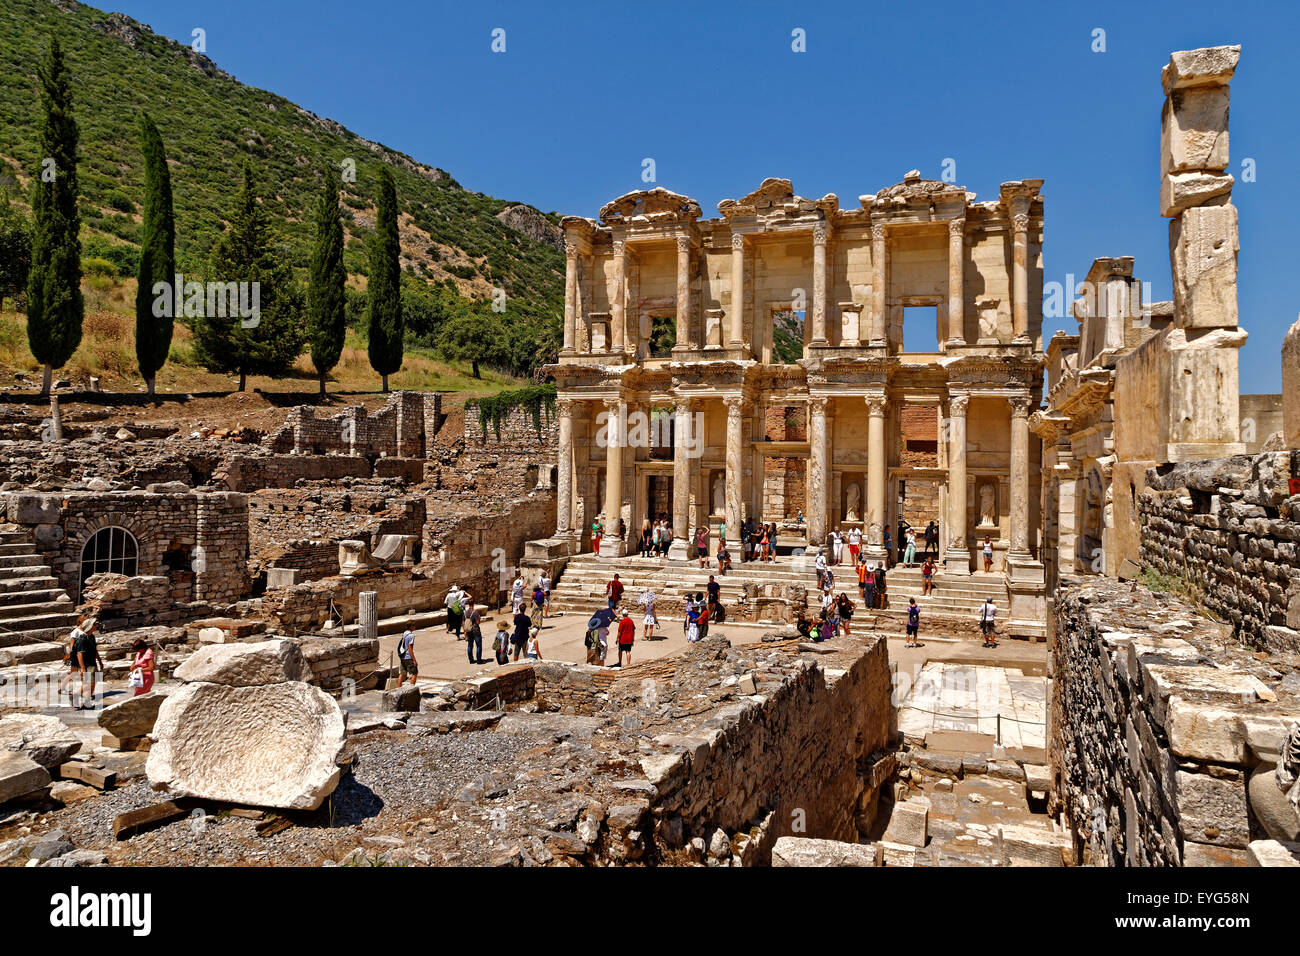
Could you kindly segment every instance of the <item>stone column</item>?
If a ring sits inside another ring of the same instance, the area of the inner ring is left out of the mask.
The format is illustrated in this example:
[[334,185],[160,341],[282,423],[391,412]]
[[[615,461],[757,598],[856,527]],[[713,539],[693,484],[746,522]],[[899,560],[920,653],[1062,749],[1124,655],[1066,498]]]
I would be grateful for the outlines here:
[[725,517],[728,548],[738,562],[741,544],[740,531],[743,519],[742,504],[744,495],[743,470],[744,463],[743,448],[744,401],[741,396],[723,398],[727,411],[726,446]]
[[1011,451],[1010,474],[1010,553],[1024,559],[1029,559],[1028,534],[1029,492],[1029,440],[1028,417],[1029,401],[1026,396],[1014,396],[1008,399],[1010,410],[1010,441]]
[[624,429],[626,417],[625,405],[617,399],[605,399],[604,406],[608,417],[606,431],[608,438],[606,449],[606,478],[604,510],[604,523],[605,533],[602,538],[600,553],[602,557],[611,556],[616,558],[624,553],[624,541],[618,534],[618,522],[622,512],[622,490]]
[[870,557],[880,559],[884,557],[883,542],[886,508],[887,468],[885,433],[886,396],[881,394],[867,396],[866,401],[869,416],[868,427],[867,517],[867,552]]
[[613,240],[614,294],[611,300],[611,341],[610,350],[621,355],[625,349],[625,291],[626,249],[624,240]]
[[947,546],[945,554],[945,568],[949,573],[970,574],[970,553],[966,537],[967,523],[966,428],[966,417],[969,395],[955,394],[949,397],[949,416],[947,423],[949,445],[948,462],[948,491],[949,511],[947,523]]
[[807,473],[808,521],[808,543],[814,549],[825,544],[827,529],[827,505],[828,501],[827,482],[830,461],[827,413],[828,398],[813,395],[809,400],[809,421],[810,459]]
[[887,297],[886,293],[887,275],[885,226],[881,224],[873,224],[871,229],[872,235],[872,260],[873,274],[872,311],[870,321],[870,346],[882,346],[886,344],[886,307]]
[[828,344],[826,329],[827,243],[829,228],[826,223],[817,223],[813,228],[813,270],[812,335],[811,344],[824,346]]
[[676,297],[677,320],[676,347],[681,348],[695,345],[691,340],[690,303],[690,248],[691,242],[689,236],[678,236],[676,240],[677,250],[677,274]]
[[578,248],[577,243],[570,241],[565,243],[566,261],[565,298],[563,336],[563,351],[572,353],[576,346],[576,328],[578,305]]
[[365,640],[377,640],[378,606],[378,593],[374,591],[364,591],[359,594],[358,625],[358,636]]
[[558,424],[558,448],[556,490],[556,536],[571,534],[573,506],[573,435],[572,422],[574,403],[571,399],[561,399],[557,400]]
[[743,347],[745,298],[744,279],[744,242],[743,235],[733,233],[732,238],[731,289],[729,347],[734,348]]
[[1013,322],[1014,342],[1020,343],[1029,342],[1028,329],[1029,299],[1028,292],[1028,235],[1029,217],[1026,211],[1012,215],[1013,235]]
[[947,346],[964,346],[964,236],[965,218],[957,218],[949,221],[948,229],[949,233],[948,280],[949,287],[947,331]]
[[689,523],[690,481],[691,461],[688,453],[692,426],[693,402],[689,399],[678,398],[675,408],[673,488],[672,493],[673,517],[673,537],[669,552],[669,558],[684,560],[688,557]]

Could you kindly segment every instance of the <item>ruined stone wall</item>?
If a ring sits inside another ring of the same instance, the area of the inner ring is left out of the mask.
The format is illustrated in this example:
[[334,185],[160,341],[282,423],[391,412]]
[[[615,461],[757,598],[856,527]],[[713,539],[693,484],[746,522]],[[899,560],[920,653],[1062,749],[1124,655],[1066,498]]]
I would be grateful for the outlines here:
[[1055,810],[1062,811],[1087,864],[1107,866],[1245,865],[1249,841],[1266,835],[1260,820],[1273,816],[1282,791],[1256,790],[1251,776],[1266,772],[1276,763],[1287,728],[1300,718],[1300,659],[1288,655],[1263,662],[1231,643],[1227,628],[1199,616],[1191,605],[1166,593],[1153,593],[1138,585],[1100,579],[1086,583],[1068,577],[1057,595],[1049,726]]
[[311,683],[329,691],[358,691],[372,688],[377,682],[376,672],[380,667],[378,641],[359,638],[331,638],[311,637],[298,640],[304,657],[311,666]]
[[1211,612],[1231,625],[1234,638],[1241,643],[1274,651],[1300,651],[1300,496],[1290,494],[1289,479],[1300,474],[1300,452],[1276,452],[1163,466],[1147,471],[1148,490],[1138,496],[1142,563],[1181,582]]
[[234,457],[225,462],[220,474],[226,487],[232,490],[248,492],[270,488],[291,488],[300,480],[323,481],[351,478],[370,478],[373,471],[370,461],[364,457],[337,455],[320,456],[285,455]]
[[391,395],[384,407],[371,414],[362,406],[351,406],[334,416],[319,418],[314,406],[298,406],[290,410],[285,423],[264,441],[264,445],[276,452],[312,455],[379,456],[406,458],[422,458],[426,448],[426,429],[432,425],[434,431],[441,420],[441,396],[436,393],[396,392]]

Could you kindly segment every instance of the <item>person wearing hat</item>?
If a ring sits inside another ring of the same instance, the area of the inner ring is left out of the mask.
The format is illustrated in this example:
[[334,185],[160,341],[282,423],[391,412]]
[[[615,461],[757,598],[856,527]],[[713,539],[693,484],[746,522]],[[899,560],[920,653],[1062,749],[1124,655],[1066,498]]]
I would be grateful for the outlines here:
[[618,662],[615,666],[623,666],[625,654],[627,664],[632,665],[632,652],[635,636],[636,627],[627,610],[623,608],[618,625],[617,637],[618,641]]
[[827,570],[827,563],[823,548],[819,546],[816,557],[815,566],[819,588],[825,587],[825,578]]
[[997,610],[992,598],[988,597],[980,609],[979,621],[981,630],[984,636],[984,647],[996,647],[995,632],[995,625]]
[[103,662],[98,651],[95,633],[97,626],[97,619],[92,616],[83,620],[71,633],[70,646],[68,657],[72,670],[68,677],[69,682],[75,672],[80,672],[80,696],[73,705],[78,709],[92,709],[95,691],[96,673],[103,670]]
[[455,633],[458,640],[462,639],[462,628],[465,606],[468,595],[459,588],[458,584],[453,583],[447,594],[444,602],[447,611],[446,622],[447,633]]
[[496,634],[492,645],[496,661],[500,665],[504,665],[510,662],[510,635],[508,623],[504,620],[498,620],[496,626]]

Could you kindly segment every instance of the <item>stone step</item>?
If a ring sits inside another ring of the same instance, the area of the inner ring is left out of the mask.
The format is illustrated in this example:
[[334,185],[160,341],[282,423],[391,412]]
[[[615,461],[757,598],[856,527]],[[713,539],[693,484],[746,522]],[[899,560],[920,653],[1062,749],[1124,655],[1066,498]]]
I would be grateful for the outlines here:
[[42,558],[38,555],[29,551],[29,553],[0,555],[0,572],[10,569],[37,567],[44,567]]
[[76,625],[79,617],[75,611],[70,610],[62,612],[51,612],[8,618],[0,626],[0,635],[27,632],[32,630],[70,628]]
[[74,612],[75,608],[65,594],[62,600],[34,601],[27,600],[28,595],[41,592],[21,592],[18,596],[23,600],[7,600],[0,604],[0,625],[15,619],[24,619],[45,614]]
[[[58,580],[49,574],[33,574],[26,576],[10,576],[0,577],[0,600],[6,600],[7,596],[22,593],[25,597],[30,594],[49,595],[65,593],[58,586]],[[30,569],[20,569],[25,571]]]
[[18,666],[61,661],[67,649],[67,644],[52,642],[37,642],[35,643],[21,643],[0,650],[0,667]]
[[4,627],[0,627],[0,648],[9,648],[39,643],[57,643],[62,642],[65,646],[71,630],[76,623],[76,617],[74,614],[70,623],[54,626],[38,627],[25,630],[9,630]]
[[0,540],[0,555],[29,554],[34,553],[31,544],[25,540],[9,541]]

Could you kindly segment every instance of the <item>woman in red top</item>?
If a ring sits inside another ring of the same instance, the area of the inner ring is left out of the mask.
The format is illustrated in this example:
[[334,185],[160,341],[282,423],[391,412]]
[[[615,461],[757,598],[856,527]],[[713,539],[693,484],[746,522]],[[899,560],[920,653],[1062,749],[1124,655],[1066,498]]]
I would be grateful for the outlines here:
[[624,653],[627,657],[627,664],[632,665],[632,649],[635,637],[635,624],[624,609],[617,628],[618,650],[618,662],[616,666],[623,666]]
[[[133,644],[134,657],[132,667],[132,683],[134,687],[134,697],[151,692],[155,679],[155,656],[153,650],[144,639],[137,639]],[[138,685],[136,685],[135,675],[138,671],[140,676]]]

